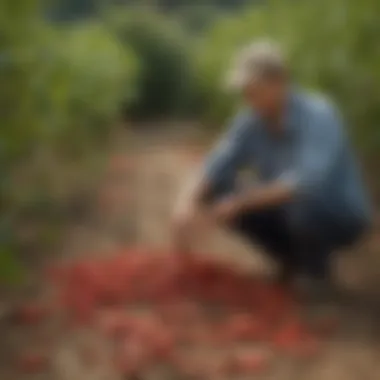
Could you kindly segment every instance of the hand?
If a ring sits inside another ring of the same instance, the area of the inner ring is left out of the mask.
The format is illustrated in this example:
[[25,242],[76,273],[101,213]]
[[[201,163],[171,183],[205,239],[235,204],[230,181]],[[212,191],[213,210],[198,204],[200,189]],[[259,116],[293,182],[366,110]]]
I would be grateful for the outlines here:
[[172,219],[172,241],[174,250],[186,254],[190,253],[192,247],[192,243],[202,237],[202,232],[205,232],[210,224],[210,219],[205,211],[198,208],[198,207],[188,204],[176,209]]
[[212,208],[211,212],[213,219],[220,223],[225,223],[230,221],[240,212],[241,208],[240,203],[236,197],[230,197],[220,201]]
[[192,227],[194,216],[189,207],[182,207],[175,210],[172,220],[171,226],[173,249],[180,252],[187,253],[190,251],[190,232],[192,229]]

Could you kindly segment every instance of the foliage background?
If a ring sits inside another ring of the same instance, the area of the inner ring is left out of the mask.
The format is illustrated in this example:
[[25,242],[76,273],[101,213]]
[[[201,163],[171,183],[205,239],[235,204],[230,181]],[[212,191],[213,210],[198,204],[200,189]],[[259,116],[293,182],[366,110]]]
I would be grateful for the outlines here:
[[376,163],[380,144],[380,44],[380,24],[377,17],[380,11],[380,3],[376,0],[321,0],[317,1],[277,0],[215,0],[206,2],[191,0],[107,0],[62,0],[48,3],[41,0],[3,0],[0,4],[0,60],[2,127],[0,131],[0,208],[0,278],[11,280],[19,278],[18,256],[33,243],[45,246],[55,239],[65,219],[65,204],[74,190],[69,185],[85,183],[87,177],[82,174],[98,170],[108,138],[122,119],[135,119],[134,125],[142,120],[181,119],[201,121],[204,128],[218,129],[239,103],[222,91],[222,78],[231,56],[239,46],[255,38],[268,36],[278,39],[289,52],[296,81],[313,89],[326,92],[342,107],[356,146],[371,176],[371,181],[375,194],[377,189]]

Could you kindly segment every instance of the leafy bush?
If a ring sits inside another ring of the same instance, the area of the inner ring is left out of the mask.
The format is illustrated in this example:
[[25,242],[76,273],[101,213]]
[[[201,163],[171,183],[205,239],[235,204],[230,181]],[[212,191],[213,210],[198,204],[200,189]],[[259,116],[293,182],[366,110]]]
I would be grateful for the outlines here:
[[139,96],[129,109],[130,114],[139,117],[151,117],[181,113],[188,105],[194,81],[191,63],[192,42],[184,34],[179,25],[164,16],[144,10],[129,10],[123,12],[119,10],[109,13],[109,24],[118,36],[123,45],[131,48],[139,59],[140,67],[140,92]]
[[122,47],[104,27],[94,23],[83,23],[63,29],[59,34],[50,50],[53,54],[48,77],[52,91],[47,95],[51,101],[51,106],[55,111],[50,120],[50,125],[55,125],[58,132],[59,142],[64,144],[64,148],[77,146],[79,151],[89,143],[103,141],[112,125],[119,116],[122,105],[126,102],[131,102],[137,94],[137,85],[138,63],[132,52],[126,47]]
[[131,100],[135,94],[138,63],[132,53],[123,47],[102,27],[93,23],[66,26],[60,29],[45,22],[39,1],[25,0],[15,5],[13,1],[7,0],[0,3],[0,52],[0,77],[2,84],[0,91],[0,104],[2,111],[2,127],[0,131],[0,168],[1,172],[0,191],[0,263],[1,269],[0,278],[15,278],[15,258],[25,234],[25,218],[33,226],[37,225],[36,218],[45,224],[38,230],[37,240],[51,236],[54,231],[50,231],[60,217],[52,209],[60,209],[58,196],[62,195],[62,180],[57,188],[57,177],[64,177],[64,167],[74,161],[77,168],[82,164],[78,159],[95,150],[103,142],[119,114],[120,107],[126,99]]

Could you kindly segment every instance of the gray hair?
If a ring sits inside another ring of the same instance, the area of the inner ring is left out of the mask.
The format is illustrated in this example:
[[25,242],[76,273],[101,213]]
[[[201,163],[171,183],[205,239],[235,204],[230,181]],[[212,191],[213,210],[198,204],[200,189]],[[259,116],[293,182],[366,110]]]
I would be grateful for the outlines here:
[[227,76],[225,82],[226,89],[232,91],[240,91],[246,86],[253,82],[270,77],[284,75],[287,71],[287,60],[282,50],[275,42],[268,40],[259,40],[261,41],[256,41],[246,46],[240,51],[238,53],[234,59],[232,67]]

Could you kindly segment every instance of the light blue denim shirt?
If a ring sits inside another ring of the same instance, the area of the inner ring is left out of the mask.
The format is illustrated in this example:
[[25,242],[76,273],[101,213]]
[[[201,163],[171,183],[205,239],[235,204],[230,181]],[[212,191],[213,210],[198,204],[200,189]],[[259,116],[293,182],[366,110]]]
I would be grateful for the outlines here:
[[255,171],[260,183],[278,181],[285,181],[293,185],[298,199],[310,202],[326,211],[332,217],[343,221],[355,223],[368,223],[371,217],[369,202],[354,155],[351,149],[339,112],[328,100],[320,96],[296,90],[289,96],[283,132],[280,136],[271,135],[263,120],[251,109],[242,110],[233,121],[231,127],[211,153],[205,164],[205,176],[217,188],[233,191],[238,172],[242,169]]

